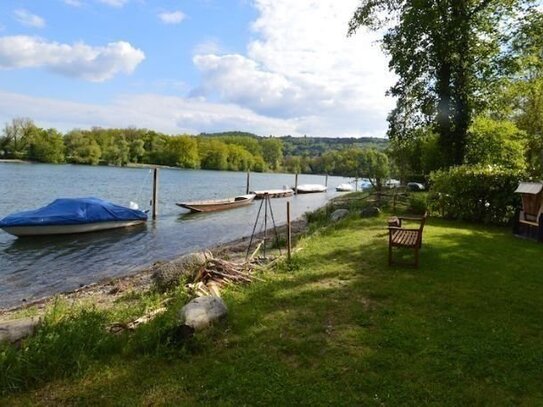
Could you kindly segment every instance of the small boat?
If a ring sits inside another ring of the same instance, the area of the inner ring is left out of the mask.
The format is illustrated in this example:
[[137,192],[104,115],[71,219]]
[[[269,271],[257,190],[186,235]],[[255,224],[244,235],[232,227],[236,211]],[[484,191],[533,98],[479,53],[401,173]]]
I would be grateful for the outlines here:
[[317,193],[326,192],[327,188],[326,186],[318,184],[304,184],[302,185],[298,185],[297,188],[297,193],[301,194],[306,193]]
[[225,199],[209,200],[176,203],[176,205],[190,210],[193,212],[208,212],[217,211],[235,208],[246,205],[250,204],[254,200],[256,196],[255,194],[248,194]]
[[146,212],[121,206],[96,198],[65,198],[57,199],[45,207],[34,210],[15,213],[7,216],[0,221],[0,228],[9,233],[18,237],[48,235],[84,233],[126,227],[144,223],[147,219]]
[[251,193],[256,195],[255,199],[262,199],[267,195],[271,198],[276,198],[289,197],[293,195],[294,193],[293,189],[288,188],[286,189],[278,189],[264,190],[252,191]]
[[336,187],[336,191],[341,192],[350,192],[354,191],[354,186],[348,183],[344,183],[342,184],[341,184]]

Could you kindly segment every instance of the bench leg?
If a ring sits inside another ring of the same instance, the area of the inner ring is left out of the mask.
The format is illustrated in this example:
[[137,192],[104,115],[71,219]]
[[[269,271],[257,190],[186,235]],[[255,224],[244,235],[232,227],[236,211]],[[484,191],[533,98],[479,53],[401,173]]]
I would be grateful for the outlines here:
[[392,264],[392,245],[389,244],[389,257],[388,262],[390,267]]

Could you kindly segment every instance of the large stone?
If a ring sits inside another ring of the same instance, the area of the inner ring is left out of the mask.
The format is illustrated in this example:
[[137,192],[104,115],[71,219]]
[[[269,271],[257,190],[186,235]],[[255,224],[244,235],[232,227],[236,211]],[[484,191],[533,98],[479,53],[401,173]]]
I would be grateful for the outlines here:
[[33,334],[40,322],[40,319],[37,317],[28,317],[30,318],[25,318],[2,322],[0,322],[0,343],[7,342],[14,343],[19,341]]
[[227,316],[227,306],[221,298],[213,296],[205,296],[196,298],[191,301],[182,308],[179,313],[179,320],[181,324],[193,328],[196,332],[204,329]]
[[345,217],[349,214],[349,211],[346,209],[336,209],[331,215],[330,217],[331,221],[335,222]]
[[211,256],[210,252],[196,252],[194,253],[190,253],[168,262],[157,262],[152,267],[152,280],[159,291],[163,292],[177,287],[182,277],[186,276],[191,277],[202,267]]
[[366,207],[361,210],[360,216],[364,218],[373,217],[380,216],[378,215],[382,212],[381,211],[378,207]]

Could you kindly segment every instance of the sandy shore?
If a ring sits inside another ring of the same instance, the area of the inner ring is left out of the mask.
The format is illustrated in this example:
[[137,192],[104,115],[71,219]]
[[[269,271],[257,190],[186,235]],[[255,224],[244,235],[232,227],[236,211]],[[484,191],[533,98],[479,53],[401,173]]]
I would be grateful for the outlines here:
[[[42,315],[57,297],[71,304],[91,304],[99,308],[109,308],[120,297],[130,292],[143,292],[149,290],[152,285],[152,271],[150,267],[129,275],[102,280],[79,288],[75,290],[59,293],[55,295],[33,300],[8,308],[0,309],[0,321],[10,320],[27,314]],[[235,260],[243,260],[249,243],[250,235],[221,245],[208,248],[215,256]],[[291,232],[294,239],[307,229],[307,222],[303,219],[292,222]],[[286,236],[286,225],[276,228],[281,238]],[[261,233],[255,237],[256,241],[262,238]],[[273,235],[273,231],[268,231],[268,236]]]

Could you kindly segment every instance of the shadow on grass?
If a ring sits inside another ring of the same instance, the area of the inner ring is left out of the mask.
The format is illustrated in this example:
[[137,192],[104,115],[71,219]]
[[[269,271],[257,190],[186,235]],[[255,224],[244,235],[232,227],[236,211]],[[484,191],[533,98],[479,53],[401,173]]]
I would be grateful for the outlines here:
[[541,324],[543,300],[537,293],[543,286],[542,274],[534,262],[543,252],[542,246],[513,238],[502,228],[488,228],[431,220],[425,230],[420,269],[387,266],[387,234],[383,219],[367,220],[347,219],[303,240],[303,250],[295,255],[292,266],[278,273],[265,275],[266,281],[228,291],[225,298],[230,308],[229,322],[197,337],[190,347],[172,344],[173,352],[149,352],[143,357],[137,351],[117,356],[92,369],[84,379],[54,383],[45,393],[55,392],[58,403],[91,403],[103,397],[118,404],[173,403],[291,405],[416,404],[427,403],[474,404],[516,403],[537,400],[542,373],[537,369],[543,359]]

